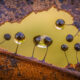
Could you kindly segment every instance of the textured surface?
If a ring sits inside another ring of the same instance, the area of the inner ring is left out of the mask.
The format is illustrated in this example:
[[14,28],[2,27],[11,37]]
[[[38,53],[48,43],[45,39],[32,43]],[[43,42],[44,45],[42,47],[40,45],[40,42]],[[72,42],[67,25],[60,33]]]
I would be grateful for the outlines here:
[[49,9],[49,8],[53,6],[54,7],[55,7],[59,10],[63,10],[71,14],[74,18],[74,23],[72,24],[76,25],[76,26],[79,30],[80,25],[79,20],[80,22],[80,15],[79,17],[80,13],[80,0],[0,0],[0,24],[7,22],[5,21],[14,22],[20,22],[24,17],[28,15],[32,12],[35,12],[36,13],[40,11],[44,11]]
[[[54,66],[51,65],[46,63],[41,62],[35,59],[30,59],[32,58],[25,57],[18,55],[15,56],[13,53],[8,53],[10,52],[5,51],[2,49],[0,49],[0,80],[8,80],[6,79],[11,80],[80,80],[80,72],[70,70],[62,68],[61,68]],[[19,73],[20,70],[20,75]],[[16,65],[17,63],[17,67]]]

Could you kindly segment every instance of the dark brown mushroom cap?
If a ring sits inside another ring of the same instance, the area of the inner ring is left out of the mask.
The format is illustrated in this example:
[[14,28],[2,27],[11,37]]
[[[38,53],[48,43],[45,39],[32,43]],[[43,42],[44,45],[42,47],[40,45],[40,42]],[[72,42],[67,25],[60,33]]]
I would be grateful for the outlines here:
[[58,19],[56,22],[56,26],[62,27],[65,23],[66,22],[62,19]]
[[21,32],[17,32],[19,33],[16,33],[15,38],[16,40],[21,41],[25,39],[25,35]]
[[74,48],[76,51],[80,51],[80,43],[76,43],[74,46]]
[[61,49],[64,51],[67,51],[68,50],[68,46],[66,44],[62,44],[64,45],[61,45]]
[[41,39],[41,36],[39,34],[37,37],[36,35],[33,39],[34,44],[35,42],[35,45],[38,45]]
[[44,40],[45,45],[50,46],[52,44],[53,40],[49,37],[45,37]]
[[4,34],[4,39],[6,40],[10,40],[11,39],[11,35],[7,33],[8,34]]
[[68,42],[72,42],[73,40],[73,36],[70,34],[69,33],[66,37],[66,39]]

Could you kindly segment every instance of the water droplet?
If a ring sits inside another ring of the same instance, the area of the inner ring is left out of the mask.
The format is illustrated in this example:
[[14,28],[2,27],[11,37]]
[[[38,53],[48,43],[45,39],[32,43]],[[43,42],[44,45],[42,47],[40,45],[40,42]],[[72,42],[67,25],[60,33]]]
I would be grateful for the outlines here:
[[34,38],[34,43],[35,43],[37,47],[42,48],[46,48],[51,45],[52,41],[53,40],[49,37],[44,35],[42,36],[38,36]]

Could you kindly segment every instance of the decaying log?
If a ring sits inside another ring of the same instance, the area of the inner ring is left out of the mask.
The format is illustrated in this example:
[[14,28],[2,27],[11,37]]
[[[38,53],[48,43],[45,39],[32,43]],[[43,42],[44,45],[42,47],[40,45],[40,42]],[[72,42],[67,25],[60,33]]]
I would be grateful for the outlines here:
[[80,72],[75,71],[63,68],[60,68],[50,64],[43,62],[40,61],[36,59],[28,58],[30,57],[25,57],[20,55],[16,55],[13,53],[11,53],[5,50],[1,49],[0,50],[0,80],[80,80]]

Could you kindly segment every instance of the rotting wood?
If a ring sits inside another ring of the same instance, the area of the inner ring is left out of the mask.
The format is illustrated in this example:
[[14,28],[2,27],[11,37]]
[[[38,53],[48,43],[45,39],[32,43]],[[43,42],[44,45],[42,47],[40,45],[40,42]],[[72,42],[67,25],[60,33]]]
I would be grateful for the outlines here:
[[[18,55],[16,55],[13,53],[11,53],[6,50],[0,49],[0,79],[3,80],[8,80],[6,79],[11,80],[80,80],[80,72],[67,69],[58,67],[55,66],[47,63],[44,63],[34,58],[34,59],[31,58]],[[7,66],[6,68],[6,64],[7,62]],[[19,76],[19,72],[20,70],[20,74]],[[7,61],[5,64],[6,59]],[[17,67],[16,65],[17,63]]]

